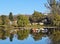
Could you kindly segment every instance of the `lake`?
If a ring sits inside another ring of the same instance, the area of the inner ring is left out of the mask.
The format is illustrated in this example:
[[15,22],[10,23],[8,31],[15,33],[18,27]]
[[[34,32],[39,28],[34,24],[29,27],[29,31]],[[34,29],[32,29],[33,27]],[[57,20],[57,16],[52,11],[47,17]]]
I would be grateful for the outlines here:
[[31,33],[31,30],[22,30],[22,29],[16,32],[15,31],[11,33],[9,32],[12,30],[8,30],[4,31],[3,29],[0,29],[0,44],[60,44],[60,30],[52,31],[52,33],[45,33],[37,32],[39,33],[35,32],[32,31]]

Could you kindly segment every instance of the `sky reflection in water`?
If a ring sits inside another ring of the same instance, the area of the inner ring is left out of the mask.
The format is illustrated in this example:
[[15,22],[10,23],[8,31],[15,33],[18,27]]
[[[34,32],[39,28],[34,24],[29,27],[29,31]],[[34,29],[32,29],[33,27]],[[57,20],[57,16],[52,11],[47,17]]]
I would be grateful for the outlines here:
[[13,37],[13,41],[10,41],[8,37],[6,38],[8,39],[2,40],[0,38],[0,44],[50,44],[50,39],[47,37],[42,37],[42,39],[37,41],[34,40],[30,34],[28,37],[29,38],[27,38],[23,40],[18,40],[16,36]]

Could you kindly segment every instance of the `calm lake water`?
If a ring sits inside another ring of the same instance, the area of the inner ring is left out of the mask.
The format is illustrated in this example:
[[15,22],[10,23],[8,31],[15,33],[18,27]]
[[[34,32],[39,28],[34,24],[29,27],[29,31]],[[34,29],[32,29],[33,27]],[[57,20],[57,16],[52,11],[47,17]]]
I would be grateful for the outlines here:
[[48,37],[43,37],[40,39],[36,41],[33,39],[31,35],[28,36],[28,37],[22,40],[18,40],[17,37],[14,36],[14,37],[10,39],[13,39],[11,42],[9,37],[8,37],[4,40],[0,39],[0,44],[50,44],[51,41],[50,40]]
[[36,32],[31,31],[33,32],[30,31],[32,30],[18,30],[17,32],[13,31],[11,34],[11,30],[6,30],[6,31],[2,29],[0,29],[0,44],[60,44],[60,30],[52,31],[52,33],[43,33],[39,32],[38,33]]

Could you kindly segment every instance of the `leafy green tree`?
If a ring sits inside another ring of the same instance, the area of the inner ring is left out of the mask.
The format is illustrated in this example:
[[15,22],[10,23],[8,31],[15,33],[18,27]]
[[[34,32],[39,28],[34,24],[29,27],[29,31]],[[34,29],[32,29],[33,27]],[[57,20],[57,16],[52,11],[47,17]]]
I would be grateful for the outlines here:
[[1,15],[2,25],[6,24],[5,23],[6,16],[5,15]]
[[20,15],[17,17],[18,21],[17,22],[18,26],[24,27],[22,26],[27,26],[29,23],[28,17],[24,15]]
[[50,19],[51,19],[51,24],[54,26],[60,26],[60,1],[58,0],[59,1],[55,0],[47,0],[48,3],[46,7],[50,10],[50,16],[47,17]]
[[4,22],[5,22],[6,25],[9,25],[10,23],[10,19],[8,18],[6,18]]
[[13,16],[12,12],[10,12],[9,17],[10,20],[13,21]]
[[7,16],[3,15],[1,15],[2,25],[7,24],[5,25],[9,24],[9,20],[10,21]]
[[60,24],[60,15],[56,14],[58,15],[48,15],[49,20],[50,18],[51,24],[51,25],[56,26],[58,26],[59,28]]
[[0,16],[0,25],[2,25],[2,20]]
[[41,21],[43,17],[42,13],[35,11],[34,12],[30,18],[29,17],[30,21],[38,22]]
[[53,21],[53,25],[58,26],[60,26],[60,15],[54,15]]

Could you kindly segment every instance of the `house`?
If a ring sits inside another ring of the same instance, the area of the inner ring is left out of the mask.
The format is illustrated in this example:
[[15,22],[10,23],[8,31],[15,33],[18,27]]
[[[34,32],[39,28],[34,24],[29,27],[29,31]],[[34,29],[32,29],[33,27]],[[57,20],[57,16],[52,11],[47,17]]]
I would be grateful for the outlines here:
[[33,21],[32,25],[37,25],[39,23],[34,23]]
[[44,23],[42,22],[37,23],[40,25],[44,25]]
[[47,17],[45,18],[41,21],[45,24],[51,24],[51,19],[50,19]]
[[10,23],[8,24],[15,26],[17,26],[17,20],[13,20],[15,21],[10,21]]

